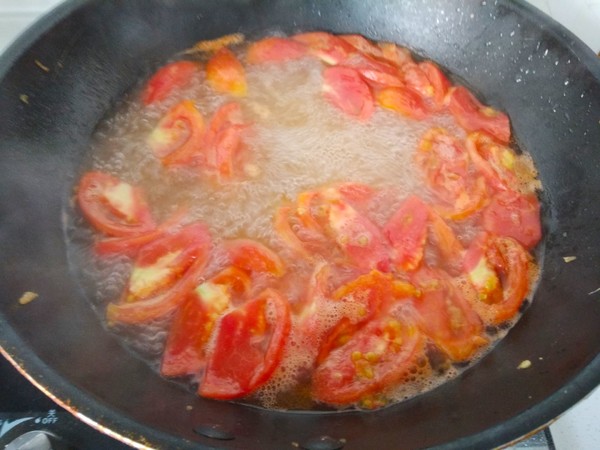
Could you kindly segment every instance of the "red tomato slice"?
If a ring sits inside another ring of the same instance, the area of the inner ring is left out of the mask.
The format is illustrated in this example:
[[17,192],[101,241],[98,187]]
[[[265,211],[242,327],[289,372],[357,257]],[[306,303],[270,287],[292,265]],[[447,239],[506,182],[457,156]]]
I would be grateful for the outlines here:
[[384,271],[388,271],[390,258],[384,236],[378,227],[343,200],[336,200],[329,203],[328,222],[329,233],[336,243],[344,252],[355,266],[362,270],[378,269]]
[[166,235],[143,247],[136,258],[129,281],[126,287],[120,303],[110,303],[107,308],[107,317],[109,322],[140,323],[161,317],[171,312],[183,302],[189,292],[197,286],[209,256],[211,247],[211,239],[205,224],[195,223],[186,226],[175,234]]
[[377,92],[376,97],[377,103],[381,106],[407,117],[418,120],[422,120],[428,117],[429,113],[425,104],[420,96],[412,90],[405,87],[388,87]]
[[361,78],[358,72],[354,68],[336,66],[325,69],[323,76],[324,80],[322,89],[325,97],[330,103],[345,113],[362,121],[368,120],[374,112],[374,102],[368,86]]
[[474,132],[469,134],[466,140],[466,148],[472,161],[481,174],[485,177],[489,185],[496,190],[507,190],[514,186],[519,182],[514,171],[517,156],[511,148],[499,144],[486,134],[478,132]]
[[156,157],[160,158],[163,165],[187,165],[203,159],[204,143],[203,139],[204,127],[204,119],[191,100],[184,100],[173,107],[163,116],[148,138],[148,143]]
[[344,66],[354,68],[361,76],[364,80],[375,88],[398,87],[404,86],[404,82],[398,69],[391,64],[378,60],[366,55],[358,53],[349,56],[343,63]]
[[420,65],[416,63],[407,63],[402,68],[403,80],[406,86],[419,94],[424,99],[433,99],[435,92],[434,87],[424,71],[422,69]]
[[280,238],[286,245],[290,249],[296,254],[301,257],[308,260],[312,260],[313,256],[294,232],[290,224],[291,207],[285,206],[278,209],[274,219],[274,228]]
[[189,61],[178,61],[166,65],[159,69],[150,79],[142,92],[142,102],[146,105],[161,101],[167,98],[175,89],[180,88],[188,84],[192,79],[199,69],[196,63]]
[[129,237],[151,232],[156,228],[142,190],[105,173],[99,172],[87,172],[81,178],[77,191],[77,201],[83,215],[92,226],[107,235],[119,237]]
[[230,399],[242,397],[249,394],[267,382],[281,361],[285,344],[291,328],[290,308],[287,300],[275,290],[268,289],[257,298],[243,305],[239,308],[225,315],[220,321],[212,347],[208,354],[205,375],[200,384],[198,392],[201,396],[216,399]]
[[206,358],[206,347],[218,318],[231,304],[234,296],[241,296],[250,289],[250,280],[247,274],[240,270],[233,267],[229,267],[220,272],[208,281],[201,284],[188,294],[187,298],[177,311],[169,329],[169,333],[161,363],[161,375],[170,377],[198,374],[205,364]]
[[441,256],[443,263],[455,272],[459,268],[465,251],[464,247],[457,237],[452,228],[446,222],[433,208],[429,208],[429,229],[432,241],[435,245]]
[[511,136],[509,119],[507,115],[492,108],[482,105],[469,90],[461,86],[456,86],[449,94],[449,102],[448,107],[450,111],[459,125],[468,132],[477,131],[483,131],[489,134],[502,143],[508,143]]
[[541,239],[540,205],[537,197],[533,194],[524,195],[511,191],[506,191],[493,197],[491,202],[488,207],[484,210],[482,222],[484,229],[492,233],[513,238],[528,249],[534,248]]
[[275,37],[268,37],[251,44],[247,52],[247,61],[251,64],[257,64],[271,62],[278,62],[299,59],[307,55],[307,47],[301,43],[291,39]]
[[332,65],[336,65],[346,61],[349,56],[357,50],[349,43],[337,36],[324,32],[309,32],[292,36],[293,40],[303,44],[306,46],[308,53],[318,58],[327,64]]
[[529,273],[531,266],[529,254],[517,241],[509,237],[500,237],[484,233],[473,242],[466,254],[463,264],[464,270],[469,280],[477,293],[477,298],[471,300],[473,307],[486,322],[498,324],[510,319],[515,316],[524,301],[529,289]]
[[247,92],[247,85],[245,73],[245,69],[233,52],[226,47],[223,47],[215,53],[207,63],[206,68],[206,77],[207,81],[215,91],[231,94],[235,96],[244,96]]
[[394,386],[409,376],[409,372],[417,367],[419,358],[423,356],[425,340],[410,314],[406,313],[403,308],[383,315],[369,322],[359,330],[343,345],[333,350],[315,370],[312,379],[312,395],[317,401],[340,406],[361,402],[363,407],[369,407],[369,396]]
[[387,42],[378,42],[377,46],[378,45],[382,51],[382,59],[392,63],[395,67],[400,68],[406,64],[414,62],[413,61],[411,53],[408,49],[399,46],[393,43]]
[[242,112],[239,103],[231,102],[222,105],[214,114],[209,124],[205,137],[205,141],[207,157],[207,167],[216,171],[221,181],[225,181],[232,178],[238,157],[242,149],[242,135],[247,126],[243,121]]
[[320,346],[316,364],[323,362],[332,351],[344,344],[367,322],[378,315],[380,311],[391,304],[395,291],[391,274],[384,274],[374,269],[368,274],[362,275],[335,290],[331,296],[333,301],[346,303],[347,313],[332,329],[328,330]]
[[281,277],[285,272],[285,267],[279,256],[270,249],[259,242],[248,239],[236,239],[224,243],[224,246],[228,253],[232,265],[236,267],[251,273],[263,273],[270,274],[277,277]]
[[460,141],[443,128],[432,128],[426,132],[420,142],[415,158],[417,163],[423,171],[429,186],[439,198],[448,203],[453,204],[462,192],[466,191],[466,181],[468,174],[468,155]]
[[438,110],[444,106],[446,100],[446,96],[450,88],[451,84],[449,81],[437,65],[430,61],[424,61],[417,64],[419,69],[424,73],[429,81],[431,86],[433,89],[433,94],[432,98],[435,111]]
[[186,214],[186,210],[181,210],[155,229],[151,231],[132,236],[118,237],[112,237],[100,240],[95,243],[94,248],[95,252],[101,256],[107,256],[116,254],[120,254],[132,257],[136,256],[139,250],[145,245],[161,237],[166,234],[175,232],[175,229],[181,226]]
[[429,216],[429,210],[419,197],[412,195],[405,200],[383,228],[383,233],[387,238],[395,251],[392,257],[393,261],[397,268],[406,271],[412,271],[417,269],[422,262],[427,235]]
[[383,52],[381,48],[364,37],[365,36],[354,34],[348,35],[341,35],[338,37],[347,42],[359,52],[365,55],[371,56],[376,58],[380,58],[383,56]]
[[416,284],[421,290],[423,296],[414,303],[420,318],[419,324],[422,329],[448,357],[454,361],[465,361],[472,357],[476,350],[489,342],[483,335],[483,324],[480,318],[457,288],[453,286],[450,277],[442,271],[435,271],[431,269],[422,269],[413,277]]

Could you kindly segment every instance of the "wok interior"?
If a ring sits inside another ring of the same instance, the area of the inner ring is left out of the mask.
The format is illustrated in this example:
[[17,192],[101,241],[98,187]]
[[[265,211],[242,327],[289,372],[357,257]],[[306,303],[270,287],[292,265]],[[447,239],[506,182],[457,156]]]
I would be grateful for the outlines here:
[[[2,154],[0,161],[0,250],[6,263],[0,274],[0,343],[41,385],[85,415],[133,439],[171,448],[185,448],[193,442],[216,446],[220,443],[194,434],[195,425],[215,425],[235,435],[232,445],[242,448],[282,448],[323,435],[346,439],[346,448],[416,448],[446,444],[448,448],[489,447],[514,439],[549,421],[598,384],[600,371],[600,294],[587,295],[600,286],[597,263],[600,259],[597,230],[600,154],[600,69],[597,62],[563,35],[525,7],[506,2],[471,3],[450,9],[445,1],[311,2],[291,1],[74,1],[60,8],[7,53],[0,68],[0,146]],[[65,215],[72,212],[72,188],[94,127],[139,80],[167,58],[201,40],[239,31],[255,39],[271,32],[291,33],[319,29],[340,33],[361,33],[373,39],[394,41],[436,61],[510,115],[516,142],[532,154],[545,188],[542,196],[545,234],[541,256],[542,276],[530,309],[495,350],[459,378],[413,400],[373,413],[283,413],[200,399],[176,385],[160,378],[101,327],[66,256],[69,239]],[[22,307],[17,301],[25,290],[41,294],[38,299]],[[524,359],[533,362],[529,370],[516,369]],[[576,261],[565,263],[564,256],[577,256]],[[51,69],[47,72],[35,64],[36,60]]]

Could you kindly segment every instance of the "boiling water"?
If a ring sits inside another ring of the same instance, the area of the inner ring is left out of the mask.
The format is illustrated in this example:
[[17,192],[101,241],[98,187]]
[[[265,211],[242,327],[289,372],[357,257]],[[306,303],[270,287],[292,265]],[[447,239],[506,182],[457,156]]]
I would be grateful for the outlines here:
[[[148,135],[166,111],[183,99],[192,99],[207,121],[221,104],[232,99],[214,92],[207,86],[202,73],[186,88],[157,106],[143,106],[134,92],[111,117],[100,124],[94,136],[90,159],[83,169],[107,172],[144,189],[158,223],[183,206],[189,210],[189,220],[200,220],[208,225],[216,244],[223,239],[245,237],[258,240],[281,254],[288,267],[288,272],[303,282],[291,286],[287,295],[292,303],[299,301],[312,268],[287,254],[272,227],[274,211],[284,202],[293,202],[299,193],[340,181],[362,182],[379,189],[383,192],[374,199],[370,218],[381,227],[409,193],[416,192],[426,201],[431,199],[412,157],[422,135],[432,126],[442,126],[461,139],[466,135],[447,114],[438,114],[423,122],[404,118],[393,112],[378,108],[368,123],[358,122],[331,106],[321,94],[322,65],[311,58],[279,64],[247,66],[248,96],[238,100],[251,131],[245,138],[246,156],[242,172],[234,182],[219,185],[196,168],[164,168],[147,145]],[[92,290],[92,297],[99,314],[103,317],[106,303],[117,300],[126,282],[131,261],[121,257],[99,262],[89,249],[90,231],[76,216],[72,235],[82,266],[82,277]],[[268,384],[260,389],[253,399],[263,406],[283,408],[315,408],[304,393],[305,385],[295,386],[306,375],[313,359],[303,351],[302,340],[293,334],[286,345],[284,361]],[[166,318],[148,325],[111,328],[154,367],[158,368],[168,323]],[[418,372],[393,395],[396,400],[402,400],[431,388],[459,374],[462,369],[442,361],[434,370],[435,376],[420,377]],[[322,316],[333,323],[345,312],[335,307]],[[470,224],[467,220],[459,232],[463,239],[470,240]],[[491,342],[501,338],[509,327],[490,333]],[[207,272],[219,266],[213,261]]]

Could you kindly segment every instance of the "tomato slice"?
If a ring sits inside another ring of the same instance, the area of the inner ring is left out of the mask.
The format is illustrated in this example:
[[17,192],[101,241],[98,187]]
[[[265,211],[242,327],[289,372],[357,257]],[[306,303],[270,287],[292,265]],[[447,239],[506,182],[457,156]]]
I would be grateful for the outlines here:
[[291,39],[305,45],[309,54],[313,55],[327,64],[332,65],[336,65],[346,61],[349,56],[357,50],[349,43],[337,36],[324,32],[310,32],[294,35]]
[[534,194],[522,194],[512,191],[506,191],[493,197],[488,207],[484,210],[482,220],[483,228],[492,233],[513,238],[526,248],[530,249],[536,246],[541,239],[540,203]]
[[203,116],[195,106],[192,100],[184,100],[170,109],[161,119],[149,136],[147,141],[155,156],[159,158],[163,165],[187,165],[203,159],[204,142],[203,137],[205,125]]
[[356,69],[361,76],[367,83],[375,88],[398,87],[404,86],[404,82],[398,69],[391,64],[360,53],[350,55],[343,63],[343,66],[350,67]]
[[77,188],[77,201],[83,215],[92,226],[108,236],[123,237],[129,237],[153,231],[156,227],[142,190],[103,172],[87,172],[82,177]]
[[166,99],[173,91],[190,83],[195,74],[200,70],[196,63],[189,61],[177,61],[166,65],[162,67],[150,78],[142,92],[142,101],[146,106]]
[[429,219],[429,209],[421,199],[414,195],[412,195],[405,200],[383,228],[383,233],[387,238],[391,244],[394,251],[392,258],[397,268],[406,271],[412,271],[418,268],[422,262],[427,235]]
[[429,186],[440,199],[452,204],[460,194],[466,190],[466,179],[468,175],[468,166],[469,162],[468,155],[460,141],[443,128],[432,128],[425,133],[419,144],[417,153],[415,157],[417,163],[423,171]]
[[454,361],[465,361],[471,358],[478,348],[484,345],[489,341],[483,336],[483,324],[480,318],[457,288],[453,285],[449,276],[440,270],[425,268],[415,274],[413,279],[422,292],[422,297],[414,303],[420,318],[419,324],[422,329],[447,356]]
[[432,98],[433,102],[433,109],[440,110],[445,105],[446,97],[450,88],[451,84],[447,78],[439,68],[439,67],[429,60],[418,63],[419,69],[425,74],[433,90]]
[[347,42],[359,52],[365,55],[377,58],[381,58],[383,56],[383,52],[381,48],[361,35],[355,34],[351,34],[349,35],[340,35],[339,38]]
[[230,102],[222,105],[214,114],[210,122],[205,136],[205,140],[207,159],[206,166],[210,169],[215,170],[222,182],[231,179],[234,174],[236,163],[242,149],[242,135],[247,126],[244,122],[240,105],[235,102]]
[[161,363],[161,375],[169,377],[173,377],[198,374],[204,366],[206,361],[206,347],[218,318],[231,304],[234,296],[241,296],[250,289],[250,279],[244,272],[233,267],[229,267],[220,272],[208,281],[202,283],[189,293],[186,299],[178,309],[170,326],[169,333]]
[[378,45],[382,51],[382,59],[394,65],[395,67],[400,68],[406,64],[414,62],[413,61],[411,53],[407,48],[401,47],[394,43],[386,42],[378,42],[377,46]]
[[404,307],[400,307],[369,322],[359,330],[343,345],[333,350],[315,370],[312,379],[312,394],[317,401],[340,406],[361,402],[363,407],[369,407],[369,396],[394,386],[408,377],[411,370],[418,367],[419,359],[423,356],[425,340],[414,320]]
[[101,256],[107,256],[116,254],[120,254],[132,257],[136,256],[139,250],[145,245],[161,237],[166,234],[175,232],[176,229],[181,226],[184,219],[187,213],[186,209],[182,209],[156,228],[150,231],[132,236],[118,237],[111,237],[99,240],[94,245],[94,249],[97,254]]
[[312,260],[313,256],[311,252],[309,252],[302,240],[300,240],[290,225],[290,220],[292,212],[292,208],[288,206],[283,206],[278,209],[274,219],[274,228],[280,238],[286,245],[290,249],[297,255],[308,260]]
[[405,87],[388,87],[377,92],[376,99],[378,104],[383,107],[389,109],[402,115],[417,120],[422,120],[428,117],[429,113],[425,104],[422,99],[417,93],[410,89]]
[[220,321],[212,347],[207,356],[207,364],[204,377],[200,384],[198,392],[201,396],[216,399],[230,399],[242,397],[251,393],[267,382],[281,361],[285,344],[291,328],[290,308],[287,300],[279,293],[272,289],[268,289],[257,298],[226,314]]
[[206,67],[206,77],[207,81],[212,88],[219,92],[227,93],[236,96],[244,96],[247,92],[247,85],[244,67],[232,51],[226,47],[222,47],[208,61]]
[[458,270],[464,255],[465,249],[453,230],[446,222],[433,208],[429,208],[429,229],[432,241],[441,255],[441,259],[444,264],[454,271]]
[[466,140],[466,148],[475,166],[486,179],[489,185],[497,190],[505,190],[510,189],[518,183],[517,177],[514,171],[517,160],[517,156],[511,148],[499,144],[487,134],[479,132],[475,132],[469,134]]
[[469,90],[462,86],[458,86],[453,88],[449,94],[449,102],[448,107],[450,111],[459,125],[468,132],[477,131],[483,131],[489,134],[502,143],[508,143],[511,136],[509,119],[507,115],[492,108],[481,104]]
[[236,239],[225,242],[224,246],[228,253],[232,265],[236,267],[251,273],[263,273],[272,275],[276,277],[282,277],[286,270],[285,266],[278,255],[266,246],[256,241],[249,239]]
[[464,270],[471,284],[477,293],[477,298],[471,300],[473,307],[486,322],[498,324],[508,320],[515,316],[524,301],[529,289],[529,275],[531,267],[530,256],[526,250],[515,240],[509,237],[500,237],[485,233],[474,240],[467,252],[463,264]]
[[148,321],[168,314],[183,302],[190,291],[198,285],[198,280],[202,275],[211,250],[211,238],[206,226],[200,223],[195,223],[186,226],[174,234],[168,234],[143,247],[135,260],[129,281],[124,291],[121,302],[108,304],[107,317],[109,322],[136,323]]
[[346,202],[342,200],[335,200],[329,203],[328,220],[329,233],[336,243],[344,252],[355,266],[362,270],[378,269],[384,271],[389,271],[390,258],[384,236],[377,226]]
[[378,315],[380,311],[391,304],[395,291],[391,274],[384,274],[376,270],[373,270],[367,274],[362,275],[335,290],[331,296],[332,301],[344,303],[345,314],[331,329],[327,331],[321,343],[317,360],[317,364],[323,362],[332,351],[344,344],[367,322]]
[[299,59],[307,55],[307,47],[301,43],[291,39],[276,37],[268,37],[251,44],[248,49],[247,54],[247,61],[251,64],[256,64],[272,62],[281,62],[291,60]]
[[374,102],[368,86],[362,79],[357,70],[347,67],[335,66],[325,69],[323,75],[324,79],[322,88],[325,98],[333,105],[345,113],[362,121],[368,120],[374,112]]

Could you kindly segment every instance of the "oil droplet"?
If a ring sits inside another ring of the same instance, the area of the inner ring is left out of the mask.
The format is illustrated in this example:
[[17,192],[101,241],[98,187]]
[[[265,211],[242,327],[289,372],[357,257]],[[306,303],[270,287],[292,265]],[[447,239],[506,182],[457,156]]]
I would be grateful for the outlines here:
[[569,80],[568,79],[564,81],[564,85],[567,86],[569,84]]

